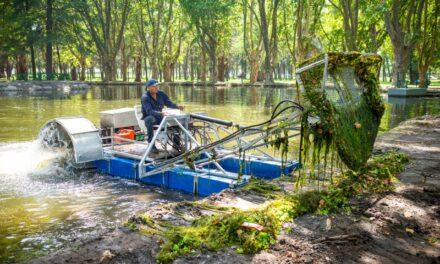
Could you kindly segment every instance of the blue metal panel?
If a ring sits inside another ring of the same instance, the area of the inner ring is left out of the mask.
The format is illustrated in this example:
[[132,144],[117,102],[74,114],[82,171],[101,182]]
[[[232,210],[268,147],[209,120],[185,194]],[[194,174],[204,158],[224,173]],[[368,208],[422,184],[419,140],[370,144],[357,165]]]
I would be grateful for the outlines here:
[[287,162],[282,169],[281,163],[276,161],[270,161],[253,159],[244,161],[234,157],[220,160],[220,165],[227,171],[232,172],[239,173],[240,169],[240,163],[242,163],[242,173],[248,175],[252,175],[259,178],[268,179],[272,179],[280,177],[282,173],[287,174],[291,173],[295,169],[299,167],[299,164],[296,162]]
[[[163,173],[159,173],[139,179],[140,182],[157,186],[162,186],[168,188],[169,188],[169,172],[161,172]],[[151,165],[146,167],[146,172],[150,171],[151,170],[155,168]]]
[[240,171],[240,162],[242,165],[242,174],[250,174],[250,162],[241,160],[240,159],[231,157],[231,158],[224,159],[219,162],[219,163],[226,171],[230,172],[239,173]]
[[235,185],[235,180],[219,177],[207,175],[201,175],[198,179],[198,195],[203,196],[208,196],[214,193],[216,193],[220,192],[225,189],[232,187]]
[[125,158],[115,157],[113,157],[110,161],[110,170],[108,173],[114,176],[116,176],[128,179],[136,179],[137,173],[137,166],[138,161],[133,160]]
[[[182,191],[188,193],[197,193],[201,196],[207,196],[213,193],[217,193],[227,188],[237,186],[237,182],[234,180],[217,176],[206,174],[201,174],[187,169],[179,168],[175,168],[167,172],[160,173],[139,179],[137,172],[138,161],[130,159],[117,157],[113,157],[109,160],[98,160],[93,162],[100,173],[106,173],[118,177],[137,180],[143,183],[158,186],[162,186],[171,189]],[[240,168],[240,163],[243,163],[243,174],[252,175],[256,177],[267,179],[271,179],[279,177],[282,171],[287,175],[300,165],[296,162],[289,162],[282,168],[280,162],[272,161],[264,161],[255,159],[243,161],[237,158],[230,158],[219,161],[224,169],[230,172],[238,173]],[[146,171],[154,170],[154,166],[151,165],[146,167]]]
[[180,168],[176,168],[169,171],[169,188],[172,189],[179,190],[188,193],[193,193],[194,189],[194,178],[198,176],[197,175],[196,173],[188,170],[185,170]]
[[109,160],[105,160],[103,159],[101,160],[97,160],[93,162],[98,172],[101,173],[105,174],[109,173]]

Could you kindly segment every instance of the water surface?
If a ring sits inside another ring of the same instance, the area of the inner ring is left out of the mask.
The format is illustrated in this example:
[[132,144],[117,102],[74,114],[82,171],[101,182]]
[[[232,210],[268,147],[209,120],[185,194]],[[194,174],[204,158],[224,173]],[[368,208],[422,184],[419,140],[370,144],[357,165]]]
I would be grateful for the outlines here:
[[[193,197],[175,192],[142,185],[89,171],[69,173],[55,167],[45,168],[42,164],[56,154],[43,151],[35,140],[40,129],[48,120],[62,116],[84,116],[99,126],[99,112],[114,108],[131,107],[139,103],[144,88],[138,86],[97,86],[86,90],[74,91],[28,92],[0,92],[0,262],[13,262],[49,252],[69,244],[79,238],[91,237],[119,225],[131,215],[146,208],[150,203],[171,200],[193,199]],[[276,89],[270,88],[244,87],[221,88],[207,87],[164,87],[163,90],[177,103],[185,106],[187,112],[205,112],[211,116],[232,121],[239,124],[251,124],[264,121],[269,117],[273,106],[282,99],[295,99],[295,89],[285,88]],[[426,114],[440,114],[440,104],[438,98],[419,98],[415,99],[390,99],[380,127],[382,131],[390,129],[406,119]]]

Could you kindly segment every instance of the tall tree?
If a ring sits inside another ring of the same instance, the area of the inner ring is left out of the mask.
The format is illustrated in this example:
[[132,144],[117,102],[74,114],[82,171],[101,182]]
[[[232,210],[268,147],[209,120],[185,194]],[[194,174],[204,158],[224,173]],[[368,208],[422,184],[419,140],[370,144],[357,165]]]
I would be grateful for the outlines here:
[[[297,64],[296,63],[295,57],[296,41],[295,34],[296,36],[297,21],[295,16],[297,7],[298,7],[297,2],[285,0],[282,0],[282,6],[281,10],[282,17],[282,21],[280,24],[280,35],[281,45],[286,47],[293,65]],[[295,67],[292,67],[291,75],[293,76]]]
[[360,51],[364,52],[373,53],[377,53],[384,43],[387,38],[387,34],[384,23],[381,10],[380,0],[370,0],[373,2],[362,2],[361,6],[362,12],[359,22],[358,43],[358,47]]
[[343,23],[345,44],[346,50],[351,51],[357,51],[358,49],[357,36],[358,32],[359,18],[359,0],[329,0],[329,1],[343,17]]
[[217,0],[214,5],[211,0],[180,0],[180,4],[194,26],[196,30],[198,38],[203,50],[208,54],[210,61],[210,78],[211,82],[216,83],[218,78],[217,69],[217,58],[219,50],[220,42],[225,41],[225,34],[229,34],[228,30],[230,27],[231,18],[234,4],[235,1],[231,0]]
[[296,12],[296,21],[297,19],[296,28],[296,52],[295,56],[298,63],[318,53],[319,45],[320,44],[317,37],[318,26],[320,22],[321,13],[324,6],[325,0],[298,0],[298,6]]
[[114,81],[116,78],[116,57],[120,49],[125,28],[130,9],[130,0],[81,0],[76,3],[73,3],[74,8],[77,10],[84,20],[87,26],[87,28],[94,42],[101,61],[101,65],[104,75],[104,81]]
[[32,71],[34,78],[36,74],[35,59],[35,47],[39,39],[44,39],[42,35],[42,26],[41,22],[44,16],[39,12],[40,8],[40,1],[36,0],[11,0],[0,2],[0,10],[2,10],[0,17],[0,67],[0,71],[6,71],[6,77],[11,79],[13,65],[15,64],[15,71],[17,79],[27,80],[28,76],[28,57],[30,51],[31,55]]
[[267,23],[266,5],[266,1],[264,0],[258,0],[259,11],[260,15],[260,25],[264,48],[265,51],[264,70],[265,83],[268,84],[273,83],[273,78],[270,60],[271,56],[270,57],[269,31]]
[[142,78],[142,65],[143,57],[145,56],[147,47],[147,42],[144,21],[144,6],[143,1],[139,0],[134,3],[134,8],[133,15],[129,19],[128,30],[132,32],[135,41],[133,41],[135,58],[134,57],[135,63],[135,82],[141,82]]
[[52,55],[52,30],[53,26],[52,13],[52,0],[46,0],[46,77],[49,81],[53,79],[53,74]]
[[175,10],[175,0],[138,0],[138,6],[137,14],[139,24],[138,29],[144,49],[145,53],[148,57],[150,66],[152,73],[152,78],[158,79],[164,52],[173,17]]
[[243,45],[246,57],[249,63],[250,71],[249,77],[250,83],[255,83],[258,79],[259,75],[259,71],[261,60],[263,45],[260,27],[259,17],[259,13],[256,9],[256,0],[243,0],[242,4],[243,20]]
[[265,83],[269,84],[273,83],[273,79],[274,65],[276,60],[276,56],[278,52],[278,33],[277,29],[278,23],[278,11],[280,0],[273,0],[268,4],[269,10],[269,16],[266,10],[266,0],[258,0],[259,11],[260,15],[260,26],[263,43],[265,52],[264,71]]
[[173,73],[178,59],[180,55],[182,44],[184,32],[181,27],[176,27],[169,31],[167,35],[167,39],[165,47],[166,51],[163,57],[163,61],[162,65],[164,81],[167,82],[171,82]]
[[440,31],[439,27],[440,25],[440,0],[428,0],[424,8],[423,15],[422,29],[420,42],[418,43],[416,48],[418,55],[418,72],[420,81],[419,83],[419,87],[427,87],[427,72],[430,66],[434,60],[440,58]]
[[385,25],[393,47],[394,58],[393,67],[393,86],[397,88],[405,87],[405,75],[408,68],[410,56],[420,37],[422,13],[425,4],[425,0],[392,0],[386,2],[384,0],[385,8],[384,17]]

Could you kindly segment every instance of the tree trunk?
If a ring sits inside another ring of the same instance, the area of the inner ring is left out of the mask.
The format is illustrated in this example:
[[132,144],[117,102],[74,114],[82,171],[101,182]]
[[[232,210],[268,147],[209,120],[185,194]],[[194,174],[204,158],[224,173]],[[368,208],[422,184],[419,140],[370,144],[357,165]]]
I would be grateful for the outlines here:
[[265,0],[259,0],[259,11],[260,15],[261,33],[262,36],[265,53],[264,70],[264,80],[266,84],[272,84],[273,82],[273,78],[271,70],[271,64],[270,59],[271,61],[270,45],[269,41],[268,32],[267,20],[266,15]]
[[395,48],[394,51],[393,76],[392,74],[393,86],[397,88],[401,88],[406,87],[405,77],[409,62],[409,53],[410,55],[409,47],[405,47],[401,48]]
[[428,86],[427,74],[429,67],[428,65],[424,65],[424,66],[418,68],[419,76],[419,81],[420,79],[419,86],[421,88],[427,88]]
[[95,75],[94,71],[94,67],[93,66],[89,68],[88,71],[89,79],[91,79],[89,80],[94,79],[94,73]]
[[202,50],[201,56],[201,60],[199,72],[199,78],[202,82],[206,82],[206,55],[204,51]]
[[353,4],[351,0],[342,0],[340,8],[341,8],[343,17],[344,34],[346,50],[351,51],[358,51],[357,44],[358,20],[359,8],[359,0],[354,0]]
[[190,78],[191,82],[193,82],[195,78],[195,66],[194,57],[191,51],[190,64]]
[[6,57],[6,78],[9,80],[11,80],[12,75],[12,71],[13,65],[12,67],[12,62],[10,62],[8,57]]
[[427,74],[429,67],[436,58],[438,58],[438,47],[440,39],[438,37],[440,25],[440,5],[438,1],[428,1],[424,8],[423,15],[423,26],[420,38],[420,41],[417,46],[418,58],[418,66],[417,64],[419,79],[419,87],[423,88],[427,88],[429,84],[429,80]]
[[410,84],[414,85],[415,84],[416,84],[419,79],[418,69],[417,65],[418,65],[417,61],[413,53],[410,55],[409,64],[409,70]]
[[[56,47],[57,58],[59,70],[59,74],[62,74],[63,72],[63,66],[61,62],[61,59],[59,47],[57,44]],[[53,66],[52,75],[55,71],[55,66]]]
[[111,81],[115,81],[116,73],[116,65],[115,58],[112,58],[112,56],[107,54],[105,54],[102,59],[103,75],[103,81],[107,82]]
[[426,0],[410,1],[407,9],[403,9],[401,1],[393,0],[390,8],[392,9],[384,11],[384,17],[385,25],[393,47],[394,58],[393,67],[393,86],[396,88],[406,87],[405,79],[405,75],[408,68],[409,58],[415,45],[419,40],[419,36],[421,25],[422,12]]
[[128,65],[126,52],[125,41],[123,38],[121,45],[121,71],[122,79],[125,83],[127,80],[127,71]]
[[217,71],[217,61],[216,50],[217,50],[216,46],[217,46],[215,43],[211,42],[209,46],[210,46],[210,50],[208,52],[209,57],[210,61],[210,82],[215,84],[217,81],[218,74]]
[[101,81],[104,81],[105,80],[104,71],[104,64],[102,60],[102,59],[101,57],[100,65],[99,70],[100,68],[100,73]]
[[145,81],[148,81],[148,67],[147,60],[147,56],[144,56],[144,65],[145,77]]
[[77,73],[77,69],[76,67],[72,65],[70,72],[72,82],[73,81],[77,81],[78,78]]
[[7,55],[5,60],[6,62],[6,72],[7,80],[10,80],[11,79],[13,66],[11,62],[10,63],[9,58]]
[[164,81],[167,82],[171,82],[172,80],[173,70],[172,63],[170,63],[170,61],[166,60],[168,61],[164,62],[163,73]]
[[[275,64],[277,63],[278,45],[278,14],[279,0],[274,0],[273,2],[271,24],[271,29],[270,50],[270,56],[271,54],[270,63],[270,73],[272,81],[273,83],[273,76],[275,69]],[[279,76],[279,71],[278,74]]]
[[127,19],[130,9],[129,0],[114,1],[106,0],[104,1],[82,1],[84,5],[78,5],[77,10],[87,24],[87,28],[94,42],[100,57],[103,76],[103,81],[114,81],[116,74],[116,56],[120,49],[125,30]]
[[19,80],[27,80],[28,78],[28,69],[26,55],[22,54],[17,56],[16,73],[16,79]]
[[140,54],[138,54],[135,58],[135,82],[141,82],[142,76],[142,58]]
[[80,74],[80,81],[85,81],[86,77],[86,59],[84,55],[81,55],[80,60],[80,65],[81,69]]
[[320,22],[320,16],[322,9],[324,5],[324,1],[316,1],[311,2],[310,0],[298,0],[298,4],[296,16],[296,31],[295,40],[296,45],[295,48],[295,61],[299,63],[303,61],[316,55],[321,52],[318,48],[313,45],[312,40],[316,39],[317,26]]
[[6,66],[6,62],[5,57],[7,56],[1,55],[0,56],[0,78],[5,78],[6,76],[5,72]]
[[227,63],[225,61],[225,56],[223,55],[219,57],[218,62],[218,81],[224,82],[225,80],[225,72],[227,67]]
[[159,66],[157,60],[157,56],[155,55],[150,55],[149,58],[151,73],[151,78],[154,79],[158,79],[159,77]]
[[187,50],[183,65],[183,74],[184,80],[187,80],[188,78],[188,68],[189,60],[190,52],[189,54],[190,49],[188,46]]
[[53,70],[52,63],[52,42],[51,38],[53,22],[52,19],[52,0],[46,0],[46,39],[47,37],[46,44],[46,76],[48,80],[52,80],[53,79],[53,75],[52,68]]
[[31,55],[31,61],[32,75],[32,79],[35,80],[37,79],[36,67],[35,58],[35,54],[34,47],[31,43],[30,47]]
[[259,69],[260,59],[259,60],[260,56],[256,54],[259,52],[255,51],[251,51],[251,55],[249,60],[250,66],[250,83],[254,83],[257,82],[258,78]]

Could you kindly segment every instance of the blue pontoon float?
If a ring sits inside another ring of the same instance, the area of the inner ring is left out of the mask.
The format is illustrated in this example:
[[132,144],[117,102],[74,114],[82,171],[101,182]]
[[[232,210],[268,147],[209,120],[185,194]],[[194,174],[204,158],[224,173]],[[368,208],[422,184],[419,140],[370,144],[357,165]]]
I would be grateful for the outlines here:
[[74,167],[94,167],[99,172],[148,184],[205,196],[222,191],[227,188],[233,188],[245,185],[251,177],[266,179],[272,179],[289,174],[300,166],[296,160],[284,161],[266,153],[263,149],[274,142],[273,136],[283,133],[289,137],[299,136],[300,130],[299,118],[302,107],[286,99],[277,106],[269,120],[256,125],[244,126],[237,125],[232,122],[209,117],[202,113],[184,113],[177,110],[169,111],[160,124],[156,126],[153,141],[159,151],[152,151],[153,146],[141,137],[130,139],[120,137],[117,132],[124,128],[131,128],[136,131],[138,136],[146,134],[146,128],[140,117],[140,107],[116,109],[101,112],[100,129],[84,117],[64,117],[51,120],[42,128],[40,135],[43,145],[50,147],[66,148]]

